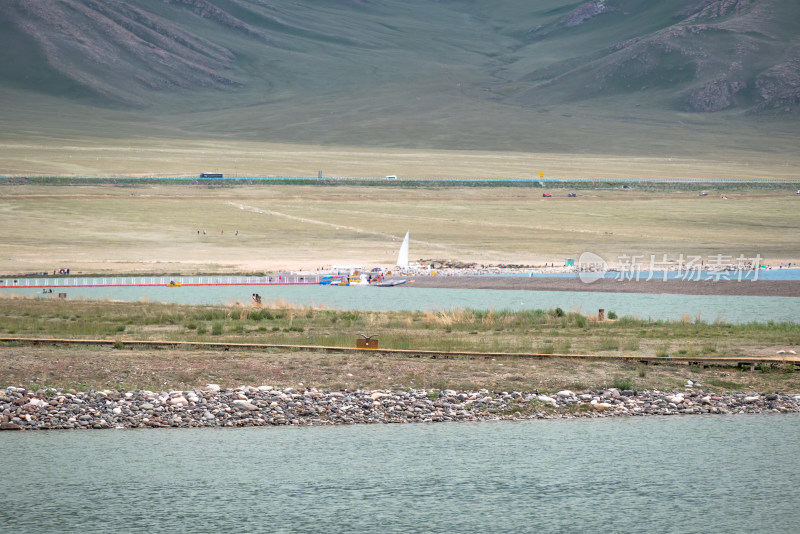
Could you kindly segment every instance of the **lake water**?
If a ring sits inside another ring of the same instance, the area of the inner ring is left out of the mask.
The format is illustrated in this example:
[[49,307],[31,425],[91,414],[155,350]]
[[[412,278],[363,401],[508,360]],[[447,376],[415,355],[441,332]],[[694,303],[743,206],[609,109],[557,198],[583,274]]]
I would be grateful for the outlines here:
[[261,286],[211,286],[168,288],[163,286],[149,287],[91,287],[55,289],[53,294],[41,295],[41,289],[15,287],[2,289],[2,293],[57,298],[57,292],[66,292],[69,298],[107,299],[129,301],[173,302],[187,304],[224,305],[236,302],[249,305],[251,293],[259,293],[265,303],[281,300],[297,305],[324,306],[330,309],[393,311],[444,311],[463,308],[503,310],[552,309],[559,307],[566,311],[576,311],[589,315],[596,314],[600,308],[617,313],[620,317],[627,315],[644,319],[665,320],[680,320],[687,315],[692,321],[698,317],[707,322],[718,320],[734,323],[757,321],[797,321],[800,317],[800,297],[773,297],[633,294],[594,292],[450,289],[400,287],[388,288],[366,287],[362,288],[321,286],[265,285]]
[[[677,279],[690,281],[707,280],[717,280],[746,281],[761,280],[784,281],[800,281],[800,268],[768,269],[733,271],[681,270],[658,271],[645,269],[622,271],[609,271],[602,273],[603,278],[625,280],[650,280]],[[527,273],[492,274],[483,276],[526,277],[543,278],[555,277],[560,278],[579,278],[581,273],[571,272],[557,273],[539,272]]]
[[0,522],[4,531],[17,533],[198,532],[659,532],[664,533],[721,532],[797,532],[800,525],[800,494],[797,490],[797,453],[800,448],[800,415],[737,415],[477,423],[311,427],[21,432],[0,434],[0,470],[4,473]]

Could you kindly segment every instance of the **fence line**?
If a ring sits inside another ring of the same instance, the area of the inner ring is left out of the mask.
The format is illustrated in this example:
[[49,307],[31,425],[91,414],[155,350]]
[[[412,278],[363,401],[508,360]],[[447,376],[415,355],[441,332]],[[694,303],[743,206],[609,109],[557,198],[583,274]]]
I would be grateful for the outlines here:
[[24,277],[0,279],[0,288],[45,288],[92,287],[136,287],[231,286],[307,285],[320,283],[320,275],[281,274],[266,276],[181,276],[177,277],[155,276],[125,277],[78,277],[34,278]]

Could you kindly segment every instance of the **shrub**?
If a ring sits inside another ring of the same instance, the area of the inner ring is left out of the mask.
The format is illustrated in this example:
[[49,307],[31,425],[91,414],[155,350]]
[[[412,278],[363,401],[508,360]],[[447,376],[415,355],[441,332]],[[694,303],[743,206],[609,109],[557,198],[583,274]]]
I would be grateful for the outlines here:
[[587,321],[586,317],[578,313],[574,312],[569,312],[568,317],[577,327],[581,328],[585,328],[587,325]]
[[223,331],[223,324],[220,322],[215,322],[214,324],[213,322],[211,334],[216,336],[217,335],[222,335]]
[[609,311],[608,314],[607,318],[611,320],[615,320],[618,318],[617,314],[613,311]]
[[634,386],[633,380],[629,377],[618,377],[613,378],[613,387],[620,390],[633,390]]

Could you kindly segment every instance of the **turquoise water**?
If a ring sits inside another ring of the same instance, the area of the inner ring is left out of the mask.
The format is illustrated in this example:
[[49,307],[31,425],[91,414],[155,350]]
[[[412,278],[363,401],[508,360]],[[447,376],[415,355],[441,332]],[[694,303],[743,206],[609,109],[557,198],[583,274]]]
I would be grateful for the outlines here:
[[[603,273],[603,278],[625,280],[649,280],[678,279],[689,281],[707,280],[732,281],[751,281],[755,280],[776,281],[800,281],[800,269],[796,268],[747,270],[739,271],[691,271],[687,270],[679,271],[652,271],[642,268],[639,272],[631,271],[624,272],[620,271],[610,271]],[[536,272],[532,273],[515,273],[483,275],[484,276],[523,277],[546,278],[554,277],[559,278],[578,278],[580,273],[572,272],[557,273]]]
[[329,427],[18,432],[0,434],[0,469],[4,475],[0,519],[5,531],[17,533],[198,532],[521,532],[624,532],[628,533],[797,532],[800,524],[800,494],[797,490],[796,456],[800,446],[800,418],[796,415],[739,415],[417,425]]
[[678,320],[687,315],[693,320],[698,318],[710,322],[718,320],[735,323],[755,321],[800,321],[800,297],[766,297],[633,294],[590,292],[534,291],[414,288],[405,286],[390,288],[367,287],[289,286],[260,286],[217,286],[172,288],[160,287],[127,287],[65,288],[55,289],[53,294],[41,295],[41,289],[25,288],[3,288],[2,294],[15,294],[57,298],[57,292],[66,292],[69,298],[106,299],[128,301],[172,302],[190,304],[224,305],[236,302],[249,305],[252,293],[259,293],[265,303],[280,300],[299,305],[325,306],[330,309],[393,311],[413,310],[436,311],[464,308],[502,310],[549,309],[559,307],[567,311],[576,311],[589,315],[596,314],[599,308],[615,312],[620,316],[628,315],[645,319],[664,320]]

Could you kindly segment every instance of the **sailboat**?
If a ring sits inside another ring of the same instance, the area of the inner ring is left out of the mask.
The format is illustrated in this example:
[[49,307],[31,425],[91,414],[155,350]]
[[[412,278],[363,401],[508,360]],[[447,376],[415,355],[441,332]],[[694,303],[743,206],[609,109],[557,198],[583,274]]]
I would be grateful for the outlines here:
[[398,256],[397,265],[400,269],[408,269],[409,265],[409,243],[410,229],[406,234],[404,239],[401,245],[400,251]]
[[[410,231],[407,232],[401,246],[397,261],[397,267],[402,271],[409,269],[409,241]],[[405,284],[407,280],[398,280],[388,280],[375,284],[379,287],[393,287],[399,285]]]

